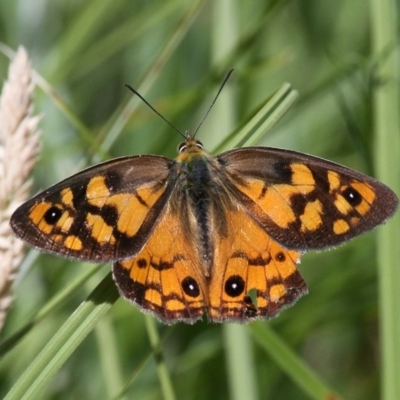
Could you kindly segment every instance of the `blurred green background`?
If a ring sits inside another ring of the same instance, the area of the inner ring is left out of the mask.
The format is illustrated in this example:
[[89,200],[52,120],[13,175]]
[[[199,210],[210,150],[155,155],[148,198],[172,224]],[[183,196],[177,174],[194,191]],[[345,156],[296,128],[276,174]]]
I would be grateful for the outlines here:
[[[35,91],[35,110],[42,115],[42,149],[34,175],[34,192],[67,177],[80,168],[108,158],[130,154],[149,153],[174,157],[181,137],[122,86],[127,83],[139,90],[158,110],[183,131],[195,129],[228,70],[235,69],[224,99],[213,110],[197,136],[211,152],[225,137],[284,82],[289,82],[301,94],[292,109],[259,144],[302,151],[335,161],[374,176],[374,146],[371,90],[374,84],[369,3],[361,0],[331,2],[322,0],[230,1],[137,0],[47,1],[22,1],[2,0],[0,4],[0,42],[15,50],[19,45],[25,46],[37,71],[62,99],[64,108],[60,108],[55,98],[39,88]],[[299,268],[309,286],[309,295],[266,325],[326,384],[347,399],[376,399],[380,397],[380,359],[378,291],[375,232],[358,238],[334,251],[306,254]],[[41,395],[41,399],[110,399],[117,395],[132,374],[136,374],[124,398],[152,399],[166,398],[158,379],[156,362],[152,354],[143,314],[120,298],[60,370]],[[230,353],[235,352],[235,345],[228,344],[227,327],[201,322],[194,325],[157,326],[168,371],[177,399],[233,399],[235,394]],[[33,318],[46,302],[70,284],[88,265],[41,254],[25,265],[15,291],[15,301],[2,334],[4,340]],[[4,396],[43,347],[110,269],[105,265],[58,308],[36,326],[0,360],[0,397]],[[307,399],[311,398],[253,338],[251,325],[243,328],[242,335],[247,336],[251,369],[248,399]],[[0,53],[0,78],[5,80],[9,59]],[[136,105],[126,114],[121,112],[128,103]]]

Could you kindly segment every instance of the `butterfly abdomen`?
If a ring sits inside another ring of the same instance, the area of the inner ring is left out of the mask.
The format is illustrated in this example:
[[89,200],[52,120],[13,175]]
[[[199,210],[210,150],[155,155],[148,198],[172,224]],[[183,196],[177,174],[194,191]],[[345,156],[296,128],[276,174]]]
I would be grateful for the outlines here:
[[205,262],[207,270],[209,270],[213,256],[213,249],[211,241],[210,222],[210,211],[212,195],[212,181],[208,163],[206,159],[199,156],[192,159],[186,166],[186,173],[184,174],[185,184],[185,196],[195,218],[197,235],[199,239],[200,249],[200,256]]

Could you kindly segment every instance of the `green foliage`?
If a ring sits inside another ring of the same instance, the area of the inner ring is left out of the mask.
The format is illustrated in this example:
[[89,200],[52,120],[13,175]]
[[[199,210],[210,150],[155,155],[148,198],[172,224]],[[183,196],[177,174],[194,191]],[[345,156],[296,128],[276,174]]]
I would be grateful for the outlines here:
[[[243,126],[286,81],[301,94],[292,109],[258,143],[264,145],[288,148],[328,158],[373,175],[373,125],[371,95],[375,60],[370,52],[368,3],[361,1],[233,1],[226,6],[223,1],[146,0],[29,2],[0,1],[0,41],[14,49],[21,44],[27,48],[35,69],[51,86],[53,94],[41,83],[36,91],[35,109],[42,114],[42,152],[34,176],[34,189],[45,188],[87,165],[115,156],[150,153],[173,157],[181,137],[122,86],[127,83],[134,87],[180,130],[195,129],[229,68],[236,69],[227,89],[232,97],[229,116],[222,112],[218,102],[197,135],[210,151],[242,138],[231,134],[237,126]],[[232,399],[235,373],[251,390],[251,397],[262,399],[323,398],[333,391],[348,399],[377,399],[380,395],[379,314],[375,233],[370,233],[334,251],[303,256],[300,269],[308,284],[310,294],[272,321],[243,327],[246,333],[235,336],[248,343],[245,351],[253,353],[242,364],[251,366],[236,373],[229,363],[236,359],[228,354],[236,350],[230,333],[219,325],[207,324],[164,326],[146,321],[146,317],[124,301],[115,299],[105,267],[87,271],[90,266],[42,254],[25,263],[22,276],[15,288],[15,301],[3,332],[0,347],[0,398],[4,397],[21,376],[35,376],[32,382],[28,381],[28,398],[55,399],[85,398],[90,399],[134,398],[145,399]],[[5,78],[8,59],[0,54],[0,78]],[[228,51],[221,56],[214,52],[233,40]],[[218,119],[226,121],[227,131],[215,126]],[[267,338],[276,341],[276,349],[268,349]],[[39,381],[50,370],[50,381]],[[13,336],[23,326],[22,336]],[[101,324],[95,321],[102,314]],[[21,398],[21,391],[12,398]],[[43,391],[33,392],[42,385]]]

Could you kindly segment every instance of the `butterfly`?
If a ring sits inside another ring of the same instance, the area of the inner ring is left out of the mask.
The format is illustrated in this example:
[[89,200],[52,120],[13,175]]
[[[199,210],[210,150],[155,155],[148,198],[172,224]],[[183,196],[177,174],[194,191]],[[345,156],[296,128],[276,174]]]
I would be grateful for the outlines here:
[[114,281],[123,297],[168,324],[180,321],[192,323],[206,316],[212,322],[248,322],[256,319],[273,317],[307,293],[307,286],[297,267],[302,253],[336,246],[381,224],[395,212],[399,201],[393,191],[378,181],[356,171],[323,159],[293,151],[263,147],[238,148],[214,156],[205,151],[200,141],[186,133],[184,142],[179,145],[176,160],[156,155],[137,155],[114,159],[86,169],[38,194],[19,207],[12,216],[10,223],[16,235],[38,249],[75,259],[97,262],[111,261]]

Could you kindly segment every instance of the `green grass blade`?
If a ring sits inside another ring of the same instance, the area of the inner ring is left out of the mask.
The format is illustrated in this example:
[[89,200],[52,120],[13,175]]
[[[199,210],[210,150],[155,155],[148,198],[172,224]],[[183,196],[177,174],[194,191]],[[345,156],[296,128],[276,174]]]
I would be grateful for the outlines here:
[[[398,159],[400,152],[400,89],[399,85],[400,77],[400,67],[398,45],[398,21],[396,17],[400,12],[398,0],[371,0],[371,11],[372,39],[375,59],[379,60],[377,72],[380,85],[375,87],[374,102],[375,144],[374,148],[377,177],[390,186],[396,193],[400,195],[400,166]],[[382,366],[382,398],[386,400],[396,400],[400,398],[400,293],[399,289],[400,277],[399,261],[400,257],[400,212],[385,226],[379,229],[378,235],[377,248],[379,279],[380,309],[381,316],[380,323]],[[383,57],[388,49],[393,49],[387,57]]]
[[338,400],[342,398],[328,387],[324,383],[286,343],[269,327],[265,323],[257,322],[249,327],[256,341],[267,353],[275,362],[284,371],[297,383],[300,388],[312,398],[318,400],[327,400],[325,399]]
[[106,388],[107,398],[113,398],[119,393],[124,383],[124,375],[123,375],[121,359],[118,355],[118,342],[111,318],[107,315],[98,321],[94,331],[97,339],[100,357],[100,363],[102,370],[104,384]]
[[[133,13],[130,18],[125,21],[94,44],[85,52],[81,56],[77,61],[77,64],[71,62],[70,67],[75,72],[71,78],[72,81],[81,79],[106,62],[119,52],[130,46],[134,40],[138,39],[143,34],[151,34],[162,22],[178,12],[178,9],[182,7],[182,0],[162,3],[155,14],[153,9],[143,11],[140,15]],[[137,21],[143,22],[138,26]],[[136,27],[132,31],[132,26]]]
[[235,324],[225,324],[223,327],[223,333],[227,364],[227,370],[229,379],[230,399],[235,400],[243,399],[250,400],[254,400],[259,398],[257,391],[256,365],[254,361],[252,341],[250,336],[248,326]]
[[218,153],[225,150],[246,145],[246,146],[257,144],[260,140],[283,116],[289,109],[292,106],[298,95],[297,91],[293,90],[290,84],[285,83],[269,98],[260,106],[258,111],[252,116],[246,124],[230,135],[216,148],[215,152]]
[[169,372],[161,349],[161,341],[157,330],[157,326],[156,321],[153,316],[147,315],[145,317],[146,326],[147,330],[157,367],[157,371],[163,395],[163,399],[168,400],[175,400],[176,398],[173,387]]
[[5,398],[8,400],[16,400],[40,398],[40,393],[51,379],[72,353],[92,330],[101,316],[105,314],[119,297],[118,292],[113,281],[110,273],[103,280],[69,318],[29,366],[11,389]]
[[[174,32],[169,37],[165,45],[157,56],[152,64],[148,69],[139,86],[134,88],[144,96],[156,80],[166,63],[171,57],[179,44],[180,44],[189,28],[194,22],[199,11],[205,0],[197,0],[191,4],[188,10],[178,24]],[[126,105],[121,109],[117,110],[117,115],[111,118],[112,124],[105,130],[106,134],[102,144],[102,151],[108,151],[118,136],[141,100],[136,96],[132,96]]]
[[37,324],[63,304],[67,298],[86,283],[90,277],[94,275],[102,265],[96,265],[94,266],[90,266],[75,280],[53,298],[45,304],[34,318],[19,329],[10,337],[0,344],[0,358],[18,344],[21,339],[25,337]]

